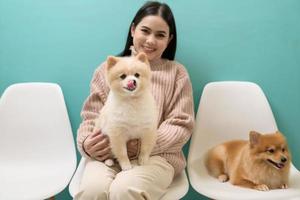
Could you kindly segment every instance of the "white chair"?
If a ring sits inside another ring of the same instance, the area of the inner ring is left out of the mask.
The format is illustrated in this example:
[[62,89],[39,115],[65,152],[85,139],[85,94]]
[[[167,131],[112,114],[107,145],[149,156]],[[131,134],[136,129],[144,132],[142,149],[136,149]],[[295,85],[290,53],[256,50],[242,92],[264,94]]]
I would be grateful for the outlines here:
[[[163,200],[177,200],[183,197],[188,191],[189,185],[186,173],[184,170],[183,172],[174,179],[166,194],[160,199]],[[69,191],[71,196],[74,197],[75,195],[79,189],[80,182],[86,163],[86,158],[82,157],[78,167],[69,185]]]
[[0,99],[0,200],[34,200],[47,199],[62,191],[68,184],[76,168],[76,151],[69,119],[63,95],[61,89],[57,84],[47,83],[22,83],[9,86],[4,92]]
[[192,136],[188,158],[188,173],[191,185],[198,192],[212,199],[237,200],[254,200],[252,199],[267,200],[300,199],[300,172],[292,165],[291,170],[289,188],[284,190],[281,189],[265,192],[234,186],[229,183],[221,183],[215,178],[209,176],[203,162],[203,157],[209,148],[225,141],[236,139],[244,139],[248,140],[248,135],[251,130],[255,130],[263,133],[274,132],[277,128],[275,120],[268,102],[263,92],[259,86],[250,82],[231,82],[213,82],[206,85],[203,91],[198,110],[196,120],[196,126],[195,131]]

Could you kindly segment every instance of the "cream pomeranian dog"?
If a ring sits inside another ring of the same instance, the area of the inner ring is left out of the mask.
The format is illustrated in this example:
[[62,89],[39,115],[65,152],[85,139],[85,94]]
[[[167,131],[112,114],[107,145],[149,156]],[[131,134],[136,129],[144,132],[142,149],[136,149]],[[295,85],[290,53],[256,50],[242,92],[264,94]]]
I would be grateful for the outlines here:
[[249,135],[249,141],[238,140],[226,142],[211,149],[207,154],[206,160],[205,164],[209,174],[217,178],[222,182],[228,181],[234,185],[265,191],[272,189],[282,188],[283,189],[288,187],[288,180],[291,158],[285,137],[278,131],[276,133],[266,134],[261,134],[252,130]]
[[[130,161],[127,154],[127,148],[126,144],[128,140],[139,138],[141,143],[138,158],[138,164],[142,165],[147,163],[151,152],[156,142],[158,113],[154,98],[151,91],[151,69],[146,54],[141,53],[134,57],[116,57],[110,56],[107,58],[106,73],[106,80],[110,88],[110,91],[107,100],[95,122],[95,131],[101,130],[102,133],[108,135],[113,155],[117,160],[123,170],[128,170],[132,168]],[[113,160],[109,159],[104,162],[110,167],[114,164]]]

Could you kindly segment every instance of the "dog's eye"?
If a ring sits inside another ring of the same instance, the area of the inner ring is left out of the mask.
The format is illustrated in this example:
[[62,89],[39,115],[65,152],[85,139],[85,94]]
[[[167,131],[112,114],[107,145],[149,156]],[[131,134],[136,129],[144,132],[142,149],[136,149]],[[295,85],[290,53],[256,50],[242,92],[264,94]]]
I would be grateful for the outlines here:
[[268,149],[267,152],[272,153],[274,153],[274,149]]
[[282,152],[285,152],[285,148],[282,148]]
[[139,79],[140,75],[139,73],[135,73],[134,75],[137,79],[138,77]]
[[126,78],[126,74],[123,74],[119,77],[123,80]]

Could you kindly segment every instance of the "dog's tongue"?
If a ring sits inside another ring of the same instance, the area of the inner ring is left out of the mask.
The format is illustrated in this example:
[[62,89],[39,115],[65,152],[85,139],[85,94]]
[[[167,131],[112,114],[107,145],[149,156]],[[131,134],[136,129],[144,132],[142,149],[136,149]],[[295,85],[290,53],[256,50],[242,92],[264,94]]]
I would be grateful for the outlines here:
[[284,167],[284,164],[280,164],[282,163],[276,165],[280,168],[280,169]]
[[135,85],[133,80],[129,80],[131,81],[128,81],[127,86],[129,89],[135,89],[136,86]]

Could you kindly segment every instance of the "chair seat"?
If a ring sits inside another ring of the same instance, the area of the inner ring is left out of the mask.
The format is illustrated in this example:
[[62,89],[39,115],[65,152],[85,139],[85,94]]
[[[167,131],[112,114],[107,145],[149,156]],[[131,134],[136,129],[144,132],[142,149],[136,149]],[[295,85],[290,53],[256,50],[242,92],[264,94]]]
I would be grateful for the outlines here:
[[43,163],[36,164],[30,163],[18,164],[14,163],[3,165],[1,164],[0,168],[1,174],[1,185],[0,199],[17,199],[15,200],[24,199],[45,199],[50,197],[54,194],[57,194],[62,191],[69,182],[73,172],[72,170],[67,170],[74,168],[73,164],[70,165],[70,162],[59,162],[59,164],[55,163]]

